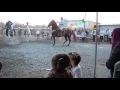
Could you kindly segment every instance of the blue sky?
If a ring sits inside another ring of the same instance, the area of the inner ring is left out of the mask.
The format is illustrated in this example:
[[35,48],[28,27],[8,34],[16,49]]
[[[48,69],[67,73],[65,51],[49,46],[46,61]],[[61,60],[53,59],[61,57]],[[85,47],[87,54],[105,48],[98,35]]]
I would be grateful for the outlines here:
[[[29,22],[30,25],[44,25],[42,24],[48,25],[48,24],[53,18],[56,21],[60,21],[60,17],[63,17],[64,19],[73,20],[80,20],[84,18],[85,14],[85,12],[0,12],[0,21],[6,22],[6,21],[10,20],[14,22],[18,22],[21,23],[26,24],[26,22]],[[120,24],[120,12],[100,12],[98,13],[99,15],[98,21],[103,24]],[[86,12],[86,19],[92,21],[96,21],[96,12]]]

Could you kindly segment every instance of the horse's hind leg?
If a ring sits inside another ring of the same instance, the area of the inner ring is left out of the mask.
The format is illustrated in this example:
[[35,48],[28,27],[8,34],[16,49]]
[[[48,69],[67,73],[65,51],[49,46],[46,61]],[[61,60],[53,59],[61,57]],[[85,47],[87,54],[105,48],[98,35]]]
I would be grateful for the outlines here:
[[67,41],[67,37],[65,35],[65,42],[63,43],[63,47],[64,45]]
[[52,40],[52,35],[51,37],[51,42]]
[[69,36],[69,42],[67,46],[69,46],[71,42],[71,38]]
[[54,41],[53,46],[55,45],[55,37],[53,37]]

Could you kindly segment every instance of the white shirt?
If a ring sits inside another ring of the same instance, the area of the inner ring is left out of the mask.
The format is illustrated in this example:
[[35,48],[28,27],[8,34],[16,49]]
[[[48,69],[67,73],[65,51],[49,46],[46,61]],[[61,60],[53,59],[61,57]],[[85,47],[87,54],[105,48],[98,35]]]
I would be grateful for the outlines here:
[[96,35],[96,30],[93,30],[92,33],[94,35]]
[[27,27],[26,27],[28,31],[28,33],[31,33],[29,26],[27,24]]
[[77,35],[77,31],[73,32],[76,34],[74,35]]
[[86,36],[86,34],[83,30],[83,32],[81,32],[81,36],[84,37]]
[[109,30],[105,30],[104,33],[104,35],[108,35],[109,34]]
[[111,38],[112,34],[112,32],[113,31],[109,30],[108,34]]
[[62,21],[59,23],[59,26],[61,30],[65,27],[65,23],[64,20],[60,20]]
[[40,34],[40,31],[37,31],[36,34]]
[[73,78],[82,78],[82,74],[81,67],[78,63],[78,65],[72,68],[71,71],[71,72],[73,76]]
[[100,36],[104,36],[104,32],[102,31],[100,31]]

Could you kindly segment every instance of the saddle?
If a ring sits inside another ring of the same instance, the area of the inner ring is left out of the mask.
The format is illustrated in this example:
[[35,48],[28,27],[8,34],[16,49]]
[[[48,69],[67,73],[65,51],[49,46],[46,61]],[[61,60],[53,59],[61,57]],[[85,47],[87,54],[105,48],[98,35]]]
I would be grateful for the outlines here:
[[58,37],[62,37],[63,35],[62,31],[64,31],[59,28],[58,31]]
[[62,31],[60,29],[58,32],[58,37],[62,37],[63,35],[62,36]]

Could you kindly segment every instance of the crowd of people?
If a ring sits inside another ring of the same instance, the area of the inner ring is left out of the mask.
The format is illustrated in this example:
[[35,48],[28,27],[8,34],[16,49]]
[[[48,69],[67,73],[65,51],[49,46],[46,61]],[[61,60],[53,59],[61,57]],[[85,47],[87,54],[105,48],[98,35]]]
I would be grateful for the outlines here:
[[98,37],[101,43],[102,42],[107,42],[105,43],[109,42],[111,45],[112,41],[111,43],[112,39],[111,41],[112,35],[112,30],[111,30],[107,28],[106,30],[101,30],[98,32],[95,31],[97,30],[93,30],[91,34],[93,35],[93,42],[95,42],[96,36],[96,32],[98,36]]

